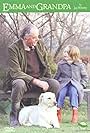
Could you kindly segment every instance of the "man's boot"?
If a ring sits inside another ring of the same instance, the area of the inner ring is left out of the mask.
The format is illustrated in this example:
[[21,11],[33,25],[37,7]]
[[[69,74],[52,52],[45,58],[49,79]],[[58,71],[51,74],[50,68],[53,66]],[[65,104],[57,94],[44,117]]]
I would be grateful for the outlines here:
[[60,108],[61,109],[57,109],[57,115],[59,123],[63,122],[62,121],[62,109]]
[[72,110],[72,118],[71,122],[73,123],[77,123],[78,121],[78,109],[76,108]]
[[12,105],[10,115],[10,126],[14,127],[19,126],[18,117],[18,115],[20,107],[20,102],[16,103],[12,103]]

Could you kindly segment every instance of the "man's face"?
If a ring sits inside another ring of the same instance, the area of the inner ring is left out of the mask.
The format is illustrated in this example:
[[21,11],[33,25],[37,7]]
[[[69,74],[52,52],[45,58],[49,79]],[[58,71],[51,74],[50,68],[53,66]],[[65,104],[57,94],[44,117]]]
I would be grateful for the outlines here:
[[36,45],[38,41],[39,40],[38,35],[32,34],[30,35],[26,35],[24,38],[24,42],[25,40],[26,45],[32,47],[32,46],[36,46]]

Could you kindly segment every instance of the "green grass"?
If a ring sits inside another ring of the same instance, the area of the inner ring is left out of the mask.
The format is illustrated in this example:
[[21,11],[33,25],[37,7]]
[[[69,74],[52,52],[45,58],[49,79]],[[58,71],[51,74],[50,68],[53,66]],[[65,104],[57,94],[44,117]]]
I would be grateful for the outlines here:
[[31,127],[23,127],[23,126],[15,128],[10,128],[8,122],[8,116],[6,115],[0,115],[0,132],[5,133],[77,133],[75,132],[80,133],[89,133],[90,131],[90,122],[87,121],[87,107],[86,102],[82,102],[84,103],[80,106],[79,111],[79,123],[83,121],[87,123],[87,127],[82,127],[77,123],[78,124],[73,124],[69,121],[71,121],[71,109],[68,109],[68,106],[65,107],[65,109],[63,109],[63,121],[60,125],[60,128],[58,129],[49,129],[38,127],[33,126]]

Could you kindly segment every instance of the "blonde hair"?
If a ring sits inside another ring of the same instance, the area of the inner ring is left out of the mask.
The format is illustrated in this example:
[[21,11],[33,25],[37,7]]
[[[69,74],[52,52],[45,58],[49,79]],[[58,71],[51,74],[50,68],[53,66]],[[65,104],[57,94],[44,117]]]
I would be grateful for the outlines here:
[[74,62],[76,61],[80,61],[80,51],[78,47],[77,46],[73,46],[70,48],[69,55]]

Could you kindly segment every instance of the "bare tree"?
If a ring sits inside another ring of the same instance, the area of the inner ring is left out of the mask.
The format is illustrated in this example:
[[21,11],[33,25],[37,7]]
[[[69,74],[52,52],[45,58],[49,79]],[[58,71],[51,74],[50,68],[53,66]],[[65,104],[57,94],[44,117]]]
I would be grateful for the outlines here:
[[[60,54],[61,51],[63,47],[69,44],[74,45],[83,46],[82,41],[84,44],[85,38],[86,40],[85,36],[90,32],[90,30],[88,30],[89,25],[87,25],[86,18],[87,20],[87,16],[83,14],[79,13],[64,13],[60,12],[56,13],[11,13],[1,14],[1,17],[4,21],[8,30],[8,40],[9,38],[13,40],[19,38],[19,33],[23,26],[30,22],[34,24],[39,28],[41,37],[44,39],[45,45],[51,54],[53,53],[54,58],[57,59]],[[5,16],[7,17],[4,17]]]

